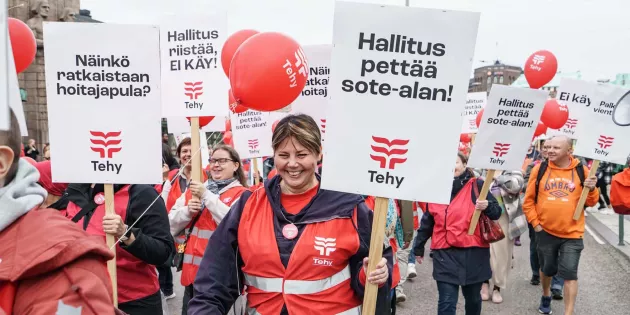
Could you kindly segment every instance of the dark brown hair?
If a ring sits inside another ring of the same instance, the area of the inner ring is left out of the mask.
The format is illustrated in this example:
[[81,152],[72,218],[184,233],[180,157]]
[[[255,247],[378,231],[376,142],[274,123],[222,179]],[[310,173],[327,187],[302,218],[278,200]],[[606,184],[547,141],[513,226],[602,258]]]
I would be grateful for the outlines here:
[[278,150],[281,143],[287,139],[293,137],[299,144],[303,146],[311,152],[317,155],[321,154],[321,135],[319,127],[312,117],[304,114],[297,115],[289,115],[280,120],[277,125],[272,137],[272,146],[275,152]]
[[459,158],[462,162],[462,164],[467,164],[468,160],[468,157],[464,154],[462,152],[458,152],[458,154],[457,154]]
[[220,144],[213,147],[213,155],[216,151],[221,150],[226,151],[229,155],[231,159],[239,165],[237,169],[234,173],[234,177],[240,182],[243,187],[248,187],[247,179],[245,175],[240,157],[237,151],[232,147],[224,144]]
[[7,146],[12,150],[14,155],[12,164],[9,170],[5,179],[5,185],[12,181],[17,173],[21,150],[22,150],[21,141],[22,138],[17,118],[12,110],[10,110],[10,129],[6,131],[0,131],[0,146]]
[[185,146],[191,146],[191,138],[187,137],[183,139],[179,144],[176,151],[178,159],[179,158],[181,158],[180,155],[181,151],[184,145]]

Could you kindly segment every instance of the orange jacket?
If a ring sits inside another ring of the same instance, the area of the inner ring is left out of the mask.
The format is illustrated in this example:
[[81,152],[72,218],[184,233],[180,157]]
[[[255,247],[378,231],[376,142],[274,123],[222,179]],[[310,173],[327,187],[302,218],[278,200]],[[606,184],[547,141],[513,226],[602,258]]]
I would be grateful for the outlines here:
[[[575,168],[580,161],[573,158],[570,165],[565,168],[560,168],[550,161],[548,167],[539,184],[538,203],[534,203],[535,183],[540,167],[540,163],[532,169],[524,200],[523,209],[528,221],[535,227],[540,224],[546,232],[558,237],[572,239],[582,238],[584,233],[585,219],[583,213],[578,221],[573,220],[573,214],[576,208],[583,189]],[[595,189],[589,192],[585,207],[595,206],[599,199],[599,191]],[[584,173],[588,175],[589,169],[584,165]]]

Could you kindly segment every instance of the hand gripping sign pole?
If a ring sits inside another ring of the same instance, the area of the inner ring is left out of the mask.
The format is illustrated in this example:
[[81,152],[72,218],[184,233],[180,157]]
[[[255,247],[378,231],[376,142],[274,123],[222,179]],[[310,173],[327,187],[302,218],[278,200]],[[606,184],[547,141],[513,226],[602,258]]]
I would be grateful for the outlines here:
[[[494,176],[496,170],[492,169],[487,171],[486,178],[484,184],[480,193],[477,200],[481,201],[486,200],[486,198],[493,180]],[[476,209],[472,216],[468,231],[468,235],[473,235],[478,224],[478,221],[481,214],[481,210]]]
[[[388,198],[377,197],[375,201],[374,215],[372,225],[372,230],[370,244],[367,276],[376,269],[376,267],[382,258],[383,247],[385,234],[386,219],[388,208]],[[362,313],[364,315],[374,315],[376,308],[376,302],[378,290],[378,286],[370,283],[366,279]]]
[[[106,243],[109,248],[113,248],[112,250],[114,255],[113,259],[107,261],[107,266],[110,276],[112,284],[113,294],[113,300],[114,306],[118,307],[117,286],[116,257],[115,238],[113,234],[106,234]],[[105,210],[105,215],[115,214],[114,199],[114,191],[113,184],[104,184]]]
[[[584,206],[589,193],[589,189],[583,189],[577,206],[574,213],[573,219],[577,221],[581,217]],[[589,170],[588,178],[595,176],[600,163],[600,160],[593,160],[592,166],[590,170]]]

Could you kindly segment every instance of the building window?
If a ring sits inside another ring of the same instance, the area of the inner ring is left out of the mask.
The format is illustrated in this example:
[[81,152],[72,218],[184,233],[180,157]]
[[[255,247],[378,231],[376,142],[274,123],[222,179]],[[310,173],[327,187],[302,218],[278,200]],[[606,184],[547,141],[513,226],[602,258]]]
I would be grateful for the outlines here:
[[504,82],[504,77],[502,76],[500,76],[499,81],[500,84],[503,84]]
[[495,76],[493,80],[493,83],[497,83],[498,81],[498,77]]

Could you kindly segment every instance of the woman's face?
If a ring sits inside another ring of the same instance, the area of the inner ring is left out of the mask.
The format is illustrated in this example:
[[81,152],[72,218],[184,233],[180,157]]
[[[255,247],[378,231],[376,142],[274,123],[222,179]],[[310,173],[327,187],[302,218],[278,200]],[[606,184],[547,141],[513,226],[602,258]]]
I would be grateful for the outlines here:
[[223,150],[217,150],[213,152],[210,161],[210,174],[213,180],[217,180],[228,179],[233,177],[240,164],[236,161],[233,161],[230,155],[227,151]]
[[191,168],[191,164],[187,162],[189,162],[191,158],[191,146],[189,145],[184,145],[186,146],[182,146],[180,152],[179,156],[180,160],[180,164],[183,166],[186,165],[186,168],[190,169]]
[[293,137],[284,140],[278,147],[274,154],[274,162],[278,173],[282,179],[282,183],[293,193],[301,193],[311,188],[315,177],[315,173],[317,169],[317,163],[320,158],[320,154],[313,153],[303,146]]
[[455,167],[455,171],[454,174],[456,177],[462,175],[464,172],[466,168],[466,164],[463,163],[459,156],[457,156]]

